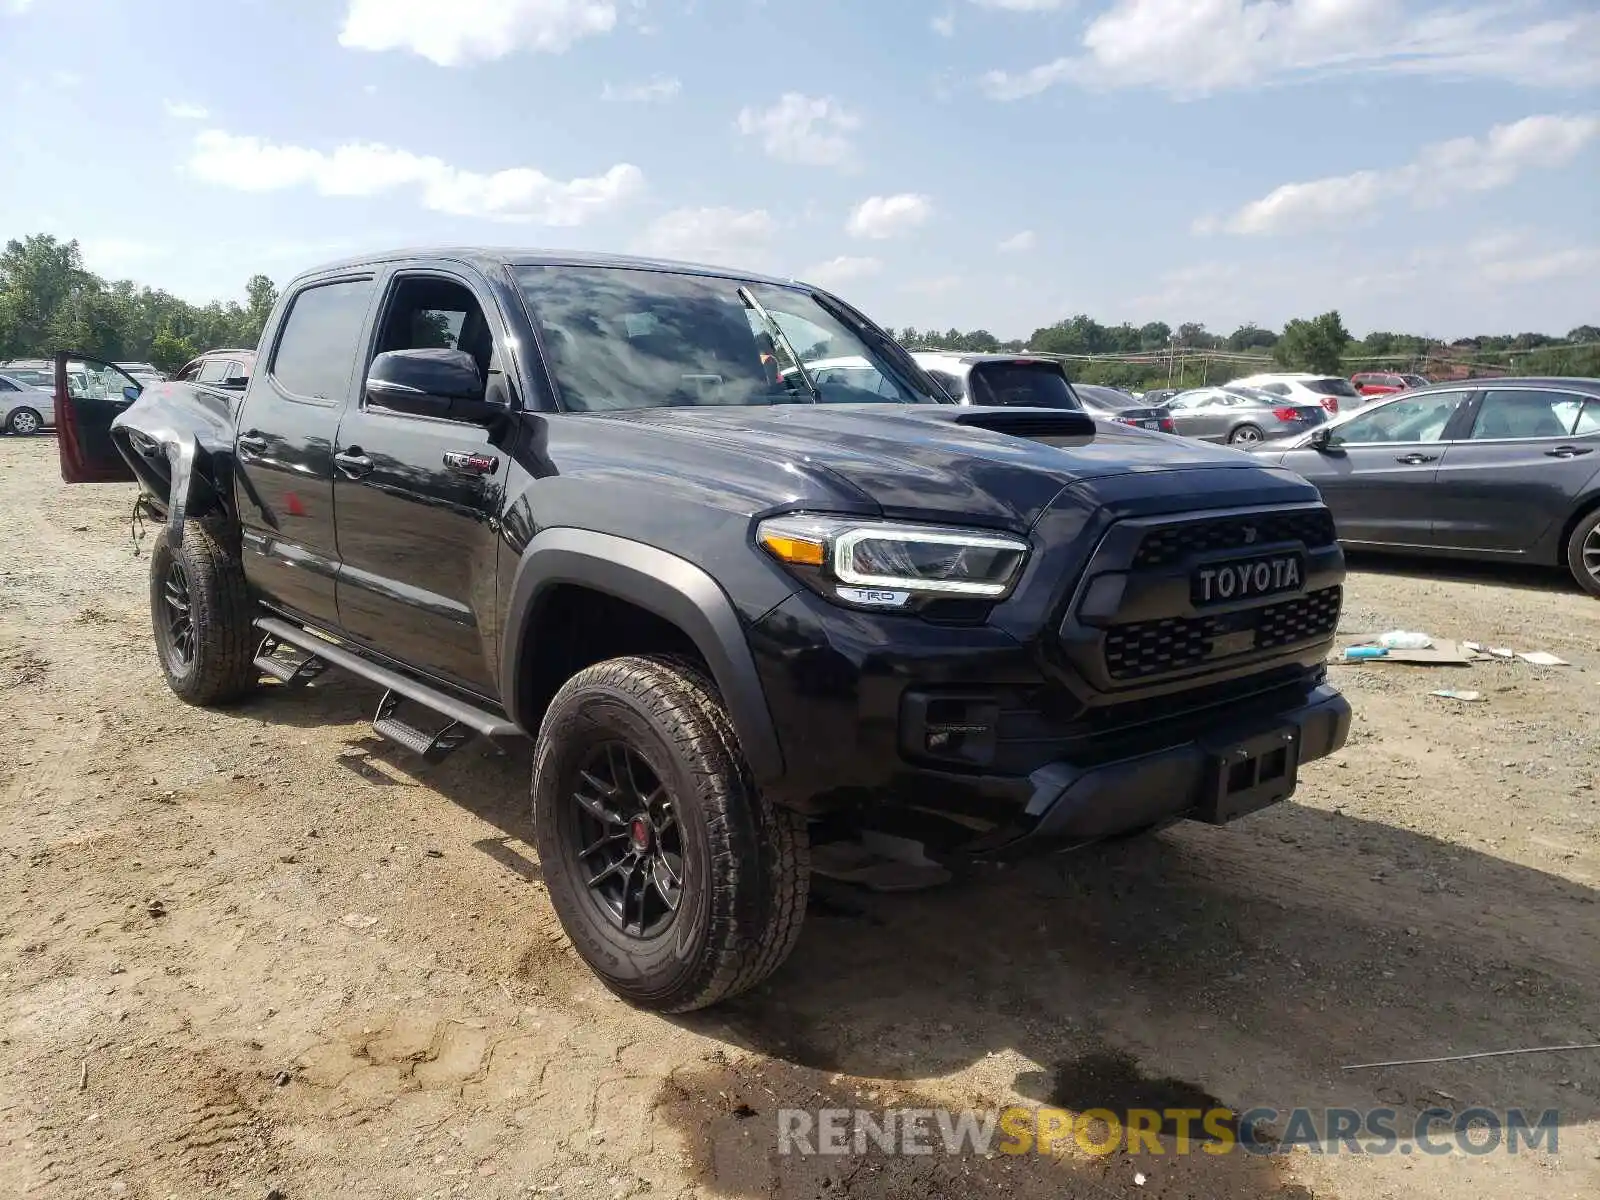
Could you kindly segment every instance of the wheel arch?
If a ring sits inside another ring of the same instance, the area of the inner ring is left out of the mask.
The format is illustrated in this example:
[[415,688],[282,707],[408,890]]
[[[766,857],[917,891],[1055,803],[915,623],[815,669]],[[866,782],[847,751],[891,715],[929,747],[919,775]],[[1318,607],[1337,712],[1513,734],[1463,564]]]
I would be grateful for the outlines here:
[[[1569,540],[1580,523],[1600,509],[1600,485],[1579,500],[1571,514],[1562,526],[1554,547],[1555,561],[1558,566],[1566,566]],[[1596,477],[1596,484],[1600,484],[1600,477]]]
[[552,528],[537,534],[522,553],[511,587],[503,634],[500,688],[502,702],[513,722],[535,736],[549,697],[539,695],[536,667],[543,653],[537,631],[548,604],[566,588],[580,588],[612,598],[652,616],[683,636],[705,663],[721,695],[748,764],[758,785],[776,784],[785,774],[782,753],[753,658],[735,607],[715,579],[696,564],[655,547],[611,535],[570,528]]

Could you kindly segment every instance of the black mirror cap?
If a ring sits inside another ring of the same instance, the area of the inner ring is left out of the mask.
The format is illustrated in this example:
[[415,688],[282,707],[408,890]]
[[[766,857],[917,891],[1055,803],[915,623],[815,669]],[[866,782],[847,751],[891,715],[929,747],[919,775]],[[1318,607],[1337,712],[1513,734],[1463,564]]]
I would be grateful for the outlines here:
[[1323,426],[1314,431],[1309,440],[1309,445],[1319,450],[1328,449],[1333,443],[1334,428],[1327,426]]
[[482,423],[499,410],[485,401],[486,387],[475,359],[465,351],[442,348],[421,348],[384,352],[375,357],[367,374],[366,393],[370,404],[394,410]]

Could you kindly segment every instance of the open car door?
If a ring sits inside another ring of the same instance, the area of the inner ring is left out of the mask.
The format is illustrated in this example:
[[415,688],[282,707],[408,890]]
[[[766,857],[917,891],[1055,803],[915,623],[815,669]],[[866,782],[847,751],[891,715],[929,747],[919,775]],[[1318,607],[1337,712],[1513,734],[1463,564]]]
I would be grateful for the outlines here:
[[134,481],[135,475],[111,438],[110,425],[138,396],[143,388],[133,377],[111,363],[66,351],[58,351],[54,356],[54,397],[61,475],[66,483]]

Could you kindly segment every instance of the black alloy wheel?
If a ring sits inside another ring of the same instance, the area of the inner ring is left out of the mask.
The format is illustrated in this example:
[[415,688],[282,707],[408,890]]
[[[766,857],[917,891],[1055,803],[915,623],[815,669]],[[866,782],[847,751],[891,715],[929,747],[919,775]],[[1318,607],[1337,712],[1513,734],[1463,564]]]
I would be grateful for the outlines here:
[[595,747],[578,771],[578,785],[571,798],[578,811],[571,845],[592,901],[609,922],[624,933],[635,938],[654,938],[671,926],[683,897],[684,845],[671,794],[640,755],[620,741],[608,741]]

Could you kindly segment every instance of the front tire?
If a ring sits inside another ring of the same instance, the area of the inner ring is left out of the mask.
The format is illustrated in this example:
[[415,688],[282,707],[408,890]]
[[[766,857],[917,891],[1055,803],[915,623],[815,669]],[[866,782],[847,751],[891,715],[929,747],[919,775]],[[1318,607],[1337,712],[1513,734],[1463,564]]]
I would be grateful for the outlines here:
[[156,539],[151,553],[150,606],[158,656],[170,689],[187,703],[204,706],[219,705],[240,699],[255,689],[261,676],[253,661],[258,638],[252,626],[256,608],[250,598],[240,558],[217,529],[198,519],[185,523],[181,546],[174,548],[164,527]]
[[1600,508],[1580,520],[1569,537],[1566,549],[1567,564],[1571,573],[1581,587],[1591,595],[1600,597]]
[[799,938],[809,885],[809,857],[804,818],[773,805],[755,788],[714,685],[697,666],[675,659],[639,656],[608,660],[579,672],[557,693],[544,719],[536,745],[532,787],[537,850],[547,887],[560,922],[580,955],[609,989],[639,1007],[663,1012],[683,1012],[706,1007],[756,986],[783,963]]
[[8,431],[15,435],[26,436],[38,433],[43,426],[42,414],[31,408],[20,407],[15,409],[9,414],[6,424]]

